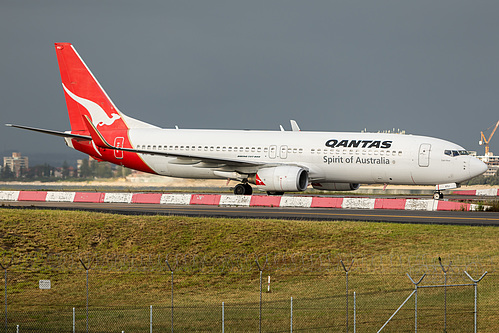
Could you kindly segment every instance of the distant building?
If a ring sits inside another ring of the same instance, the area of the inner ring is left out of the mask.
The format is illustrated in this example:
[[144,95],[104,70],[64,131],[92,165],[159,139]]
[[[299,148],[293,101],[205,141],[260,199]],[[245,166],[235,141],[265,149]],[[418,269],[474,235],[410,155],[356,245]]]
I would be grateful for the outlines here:
[[21,173],[21,170],[27,170],[29,166],[28,159],[28,157],[22,157],[20,152],[13,152],[11,157],[4,157],[4,161],[3,166],[5,168],[9,168],[15,175],[15,177],[20,177]]
[[493,155],[493,153],[489,152],[490,153],[486,156],[477,156],[477,158],[481,160],[485,163],[486,163],[488,167],[487,171],[482,175],[484,176],[492,176],[496,175],[496,174],[499,169],[499,156]]

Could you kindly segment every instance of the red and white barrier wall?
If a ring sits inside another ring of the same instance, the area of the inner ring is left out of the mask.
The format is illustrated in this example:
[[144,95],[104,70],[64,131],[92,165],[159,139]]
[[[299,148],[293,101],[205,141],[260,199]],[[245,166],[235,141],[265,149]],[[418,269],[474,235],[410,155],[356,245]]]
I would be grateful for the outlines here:
[[499,196],[499,189],[497,189],[491,188],[493,189],[489,189],[469,190],[457,190],[452,192],[453,195],[457,195],[474,196]]
[[410,210],[443,211],[455,210],[468,211],[475,210],[477,205],[473,204],[429,199],[399,199],[356,197],[324,197],[302,196],[271,196],[261,195],[245,196],[210,194],[172,194],[150,193],[105,193],[83,192],[17,191],[0,191],[0,201],[30,201],[53,202],[98,203],[152,204],[177,205],[205,205],[247,207],[284,207],[307,208],[331,208],[354,209],[377,209]]

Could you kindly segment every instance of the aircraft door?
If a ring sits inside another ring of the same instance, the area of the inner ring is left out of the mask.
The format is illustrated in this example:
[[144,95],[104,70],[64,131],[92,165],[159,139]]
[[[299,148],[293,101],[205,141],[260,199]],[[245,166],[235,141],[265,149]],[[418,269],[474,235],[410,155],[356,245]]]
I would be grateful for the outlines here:
[[423,143],[425,144],[421,144],[419,150],[418,162],[420,167],[428,167],[430,162],[430,158],[431,144],[429,144]]
[[275,159],[276,157],[277,147],[275,145],[271,145],[273,146],[270,146],[269,151],[269,156],[271,159]]
[[284,145],[280,147],[280,158],[282,159],[286,159],[287,157],[287,151],[288,147],[285,145]]
[[[114,146],[118,148],[123,148],[124,142],[124,137],[116,137],[114,141]],[[114,150],[114,154],[116,159],[123,159],[123,151],[118,150]]]

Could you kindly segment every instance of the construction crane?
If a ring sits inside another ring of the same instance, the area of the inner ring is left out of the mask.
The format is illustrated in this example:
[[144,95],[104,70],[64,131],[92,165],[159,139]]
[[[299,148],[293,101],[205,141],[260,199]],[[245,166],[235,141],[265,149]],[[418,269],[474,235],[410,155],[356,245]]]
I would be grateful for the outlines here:
[[[481,133],[481,139],[479,142],[480,145],[485,145],[485,156],[489,156],[489,143],[494,134],[497,129],[499,125],[499,121],[498,121],[495,126],[487,140],[482,130]],[[491,125],[486,131],[492,127]]]

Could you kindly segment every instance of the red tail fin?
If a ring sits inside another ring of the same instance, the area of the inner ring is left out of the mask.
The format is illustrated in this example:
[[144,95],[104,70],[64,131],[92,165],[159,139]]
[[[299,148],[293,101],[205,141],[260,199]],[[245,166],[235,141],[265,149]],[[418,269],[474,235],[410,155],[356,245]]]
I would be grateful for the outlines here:
[[87,115],[91,120],[94,125],[102,130],[119,130],[128,129],[122,115],[116,108],[113,103],[70,43],[55,43],[55,47],[64,91],[70,120],[71,128],[73,132],[83,132],[88,133],[87,129],[82,120],[83,115]]

